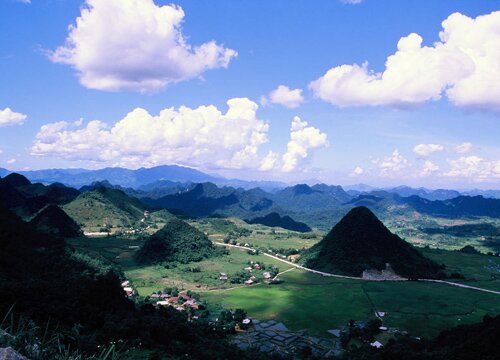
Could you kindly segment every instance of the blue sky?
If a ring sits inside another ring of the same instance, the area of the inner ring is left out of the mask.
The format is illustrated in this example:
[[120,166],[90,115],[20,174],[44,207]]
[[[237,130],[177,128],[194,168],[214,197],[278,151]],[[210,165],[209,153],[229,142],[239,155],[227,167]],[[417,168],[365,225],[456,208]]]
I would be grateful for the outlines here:
[[310,179],[343,184],[358,183],[465,188],[500,188],[500,87],[500,37],[499,1],[401,1],[365,0],[357,4],[333,1],[214,1],[204,0],[188,1],[116,0],[37,0],[27,1],[3,0],[0,9],[0,166],[15,170],[66,167],[98,168],[108,166],[140,167],[176,163],[227,176],[248,179],[275,179],[295,182]]

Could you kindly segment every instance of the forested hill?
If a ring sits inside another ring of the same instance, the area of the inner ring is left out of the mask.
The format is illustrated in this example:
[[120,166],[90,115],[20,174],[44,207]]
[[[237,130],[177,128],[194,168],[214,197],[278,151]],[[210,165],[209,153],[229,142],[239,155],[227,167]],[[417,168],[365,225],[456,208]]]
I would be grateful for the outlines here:
[[39,232],[0,205],[0,314],[7,314],[8,309],[15,303],[16,312],[27,314],[36,321],[45,321],[50,318],[53,323],[70,324],[79,323],[84,324],[96,321],[106,311],[126,305],[117,274],[110,267],[95,261],[86,264],[85,258],[67,253],[63,240]]
[[281,216],[277,213],[271,213],[262,217],[257,217],[252,219],[244,220],[250,224],[259,224],[271,227],[280,227],[289,230],[301,232],[308,232],[313,231],[307,224],[295,221],[291,217],[287,216]]
[[379,270],[384,270],[388,262],[394,271],[401,276],[411,278],[417,278],[421,277],[432,278],[440,277],[440,266],[431,260],[426,258],[414,247],[389,231],[377,217],[367,207],[358,207],[351,210],[324,238],[305,253],[306,266],[322,271],[354,276],[361,276],[364,270],[372,269]]
[[71,218],[58,206],[52,204],[41,210],[30,222],[30,223],[37,231],[64,238],[69,238],[82,236],[83,234],[78,224]]
[[141,263],[176,262],[187,263],[193,261],[197,261],[220,254],[220,250],[215,248],[212,243],[205,234],[182,220],[174,218],[167,223],[164,227],[149,237],[136,255],[136,259]]
[[52,204],[61,205],[69,202],[76,198],[79,194],[78,190],[56,183],[46,186],[42,184],[38,183],[33,184],[25,177],[16,173],[12,173],[0,179],[0,203],[5,207],[11,210],[23,218],[29,218],[33,216],[47,205]]
[[137,199],[126,195],[123,191],[106,187],[99,187],[92,191],[82,193],[75,199],[71,202],[63,206],[63,210],[78,223],[88,228],[95,227],[115,226],[116,227],[131,227],[138,223],[142,217],[147,207]]

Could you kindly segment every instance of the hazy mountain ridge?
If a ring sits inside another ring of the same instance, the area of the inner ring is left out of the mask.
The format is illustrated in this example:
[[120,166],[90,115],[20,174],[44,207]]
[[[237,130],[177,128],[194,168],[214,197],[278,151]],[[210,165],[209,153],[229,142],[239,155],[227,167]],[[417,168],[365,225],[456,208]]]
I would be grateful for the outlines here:
[[[211,175],[192,168],[176,165],[163,165],[149,168],[140,168],[135,170],[118,167],[110,167],[96,170],[80,169],[54,169],[22,171],[17,172],[34,182],[50,183],[59,182],[77,188],[96,182],[104,181],[108,181],[112,184],[137,189],[141,187],[163,181],[182,183],[192,183],[211,182],[216,183],[221,186],[228,186],[241,187],[248,189],[255,187],[261,187],[271,191],[287,186],[283,183],[274,181],[250,181],[235,179],[228,179],[215,175]],[[0,168],[0,177],[13,172]]]
[[[211,182],[223,187],[223,186],[246,189],[261,188],[267,192],[274,193],[292,186],[280,181],[270,181],[229,179],[216,175],[208,174],[192,168],[176,165],[164,165],[148,168],[140,168],[135,170],[118,167],[110,167],[96,170],[82,169],[50,169],[23,171],[17,171],[33,182],[51,183],[58,182],[77,188],[93,183],[108,180],[111,184],[140,190],[148,191],[154,188],[175,187],[175,183],[180,183],[181,188],[193,183]],[[446,200],[462,195],[490,197],[500,199],[500,190],[493,189],[489,190],[473,189],[467,190],[416,188],[404,185],[393,187],[376,187],[361,183],[353,185],[346,185],[342,187],[342,191],[351,196],[355,196],[377,190],[382,190],[397,194],[403,197],[408,197],[414,195],[431,200]],[[0,178],[14,172],[0,167]],[[320,188],[325,184],[319,183]],[[338,187],[333,185],[324,185],[329,186]],[[312,184],[316,182],[307,182]]]

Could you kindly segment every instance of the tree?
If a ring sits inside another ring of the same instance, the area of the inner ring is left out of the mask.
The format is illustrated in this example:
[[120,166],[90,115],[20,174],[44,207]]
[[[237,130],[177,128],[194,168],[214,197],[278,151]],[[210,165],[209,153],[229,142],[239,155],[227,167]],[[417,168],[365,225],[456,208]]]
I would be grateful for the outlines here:
[[380,332],[380,326],[382,326],[382,321],[378,318],[368,321],[367,326],[367,328],[372,335],[376,334]]
[[234,312],[233,317],[236,322],[241,323],[247,316],[246,312],[242,309],[236,309]]

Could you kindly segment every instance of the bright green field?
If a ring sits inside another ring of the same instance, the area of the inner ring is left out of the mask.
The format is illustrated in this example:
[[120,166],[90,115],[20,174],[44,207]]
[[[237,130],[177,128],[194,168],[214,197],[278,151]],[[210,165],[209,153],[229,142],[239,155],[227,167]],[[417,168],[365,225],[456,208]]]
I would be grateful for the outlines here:
[[489,256],[483,255],[467,254],[456,251],[449,251],[433,249],[420,249],[424,255],[434,260],[439,263],[444,263],[446,266],[446,273],[458,272],[465,276],[465,280],[453,279],[450,281],[464,283],[469,285],[493,290],[500,291],[500,257]]
[[234,289],[230,291],[203,293],[203,297],[210,303],[215,304],[219,303],[228,308],[243,308],[253,317],[259,319],[274,319],[282,321],[293,330],[307,329],[310,333],[326,335],[324,331],[345,325],[351,319],[367,318],[371,310],[371,305],[362,288],[360,282],[328,279],[296,269],[279,276],[285,282],[279,285],[260,285],[252,287]]
[[384,325],[408,331],[415,335],[427,337],[436,335],[439,331],[461,323],[480,321],[486,313],[495,314],[500,313],[500,296],[445,285],[419,282],[374,282],[326,278],[297,269],[280,276],[285,282],[280,285],[262,285],[225,291],[206,293],[202,294],[209,303],[219,303],[228,308],[245,308],[251,316],[260,319],[275,319],[281,321],[294,330],[307,329],[311,334],[326,335],[326,330],[344,326],[350,319],[363,320],[373,316],[374,311],[388,312],[384,320]]

